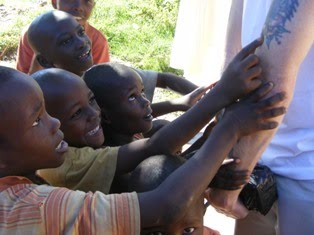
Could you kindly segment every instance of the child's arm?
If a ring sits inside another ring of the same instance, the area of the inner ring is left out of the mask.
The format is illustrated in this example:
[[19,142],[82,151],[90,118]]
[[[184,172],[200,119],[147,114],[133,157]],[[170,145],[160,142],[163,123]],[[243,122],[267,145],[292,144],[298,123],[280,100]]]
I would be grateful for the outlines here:
[[153,103],[151,106],[153,111],[152,115],[153,117],[157,117],[165,114],[177,111],[186,111],[199,101],[206,92],[210,87],[211,86],[207,87],[200,87],[195,89],[195,90],[188,94],[178,98],[171,100],[157,103]]
[[[292,97],[295,85],[297,73],[300,65],[309,50],[313,44],[314,36],[314,29],[313,25],[314,19],[314,1],[308,0],[300,0],[296,7],[293,2],[290,3],[274,0],[267,17],[264,27],[263,34],[265,38],[265,43],[258,49],[256,53],[261,59],[263,70],[263,77],[267,80],[273,81],[276,85],[272,92],[285,91],[287,95],[284,105],[288,106]],[[275,129],[271,131],[262,132],[243,138],[235,147],[233,153],[240,158],[246,158],[239,163],[236,169],[247,169],[252,171],[255,165],[271,140],[276,131]],[[211,197],[212,204],[220,210],[231,216],[240,218],[246,216],[247,212],[237,201],[240,190],[234,191],[213,190]],[[283,117],[276,117],[276,121],[281,122]]]
[[198,86],[196,85],[184,78],[171,73],[158,73],[156,87],[167,89],[170,89],[183,95],[187,94],[191,92],[197,88]]
[[202,195],[209,183],[213,178],[225,157],[226,157],[241,136],[247,135],[256,131],[272,129],[278,124],[267,119],[284,113],[285,109],[281,108],[269,109],[280,100],[280,94],[263,101],[256,101],[256,99],[260,100],[271,88],[270,86],[264,86],[256,92],[254,97],[235,104],[227,110],[225,116],[215,128],[200,150],[190,159],[173,173],[155,190],[148,192],[138,194],[141,214],[141,224],[142,228],[163,224],[170,224],[181,216],[184,211],[196,200]]
[[117,168],[117,172],[127,172],[132,169],[141,161],[147,157],[159,154],[174,154],[205,125],[206,125],[219,110],[257,88],[262,83],[256,77],[260,74],[261,70],[258,65],[258,58],[250,54],[261,44],[261,40],[256,40],[241,51],[234,59],[227,68],[218,84],[199,101],[195,106],[154,134],[151,138],[133,142],[120,148],[118,156]]

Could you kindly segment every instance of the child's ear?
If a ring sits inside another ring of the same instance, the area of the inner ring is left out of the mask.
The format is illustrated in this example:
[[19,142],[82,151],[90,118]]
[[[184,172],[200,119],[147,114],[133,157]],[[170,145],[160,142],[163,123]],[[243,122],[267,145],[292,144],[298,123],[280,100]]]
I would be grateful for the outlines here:
[[41,66],[45,68],[50,68],[54,67],[53,64],[50,63],[45,57],[40,54],[38,54],[37,56],[36,54],[36,59]]

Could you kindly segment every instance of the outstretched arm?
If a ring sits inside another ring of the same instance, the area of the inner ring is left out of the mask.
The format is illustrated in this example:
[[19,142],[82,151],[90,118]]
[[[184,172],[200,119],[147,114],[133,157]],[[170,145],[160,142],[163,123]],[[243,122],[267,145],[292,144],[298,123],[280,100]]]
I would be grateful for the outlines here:
[[[155,190],[148,192],[139,194],[139,201],[141,213],[141,222],[142,228],[168,224],[178,221],[194,201],[199,199],[216,173],[222,162],[225,157],[239,138],[240,137],[259,130],[264,130],[274,128],[278,124],[268,120],[275,115],[281,115],[285,110],[281,108],[276,108],[271,111],[268,109],[281,100],[283,94],[275,95],[267,100],[257,101],[271,89],[270,83],[257,90],[249,99],[241,101],[232,106],[227,109],[225,118],[217,125],[210,136],[198,152],[183,165],[174,172]],[[179,182],[185,182],[181,185]],[[188,173],[193,172],[193,174]]]
[[183,95],[187,94],[191,92],[197,88],[198,86],[196,85],[184,78],[176,75],[172,73],[163,72],[165,73],[163,73],[159,72],[157,78],[157,82],[156,86],[162,88],[167,88],[172,90]]
[[[283,0],[285,1],[274,0],[267,16],[263,31],[264,43],[261,47],[257,49],[256,53],[260,58],[263,70],[262,77],[266,80],[274,82],[275,86],[271,93],[281,91],[285,91],[287,95],[284,106],[288,107],[293,95],[298,70],[303,60],[313,43],[314,37],[314,1],[310,0],[297,0],[293,1]],[[261,132],[242,138],[233,150],[233,155],[243,159],[237,166],[238,169],[247,169],[252,170],[263,152],[271,140],[276,130]],[[213,190],[211,196],[212,204],[219,210],[231,216],[240,218],[246,216],[246,212],[242,206],[237,201],[240,190],[234,191]],[[274,120],[281,122],[283,117],[278,117]]]
[[161,116],[172,112],[181,111],[186,111],[189,109],[199,101],[206,92],[208,90],[212,87],[210,86],[208,87],[200,87],[196,89],[190,93],[175,99],[156,103],[154,103],[151,105],[153,112],[152,114],[154,118],[155,117]]
[[150,156],[158,154],[175,154],[188,141],[196,135],[200,130],[204,126],[209,122],[218,111],[259,87],[262,82],[255,78],[260,75],[261,70],[258,64],[258,58],[251,53],[261,44],[261,40],[255,40],[241,51],[233,60],[223,74],[221,79],[214,88],[210,91],[198,102],[189,110],[157,132],[150,138],[133,142],[120,148],[118,156],[117,171],[128,170],[139,162]]

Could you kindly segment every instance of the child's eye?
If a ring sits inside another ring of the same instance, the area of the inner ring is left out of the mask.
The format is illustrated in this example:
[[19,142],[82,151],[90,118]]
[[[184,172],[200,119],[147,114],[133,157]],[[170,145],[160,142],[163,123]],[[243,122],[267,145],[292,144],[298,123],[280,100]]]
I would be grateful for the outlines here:
[[89,102],[90,104],[94,104],[96,101],[95,96],[91,96],[93,97],[90,97]]
[[63,45],[66,45],[70,43],[71,42],[71,38],[69,38],[64,40],[60,43]]
[[39,124],[41,120],[41,119],[39,116],[32,125],[32,127],[34,127],[38,125],[39,125]]
[[183,234],[182,232],[183,235],[188,234],[192,234],[195,230],[195,228],[193,227],[188,228],[184,229]]
[[132,102],[133,101],[137,98],[133,95],[132,95],[127,99]]
[[79,110],[78,110],[72,115],[70,119],[74,119],[78,118],[82,111],[80,108]]

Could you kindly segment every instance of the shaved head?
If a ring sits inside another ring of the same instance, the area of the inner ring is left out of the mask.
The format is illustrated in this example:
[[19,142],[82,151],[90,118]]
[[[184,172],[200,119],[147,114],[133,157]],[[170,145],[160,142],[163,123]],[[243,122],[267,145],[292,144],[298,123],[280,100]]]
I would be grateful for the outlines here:
[[28,40],[35,54],[42,53],[40,54],[45,54],[46,48],[50,47],[46,43],[50,38],[51,33],[54,33],[49,26],[62,24],[62,21],[66,20],[70,17],[73,17],[70,14],[63,11],[55,10],[51,10],[40,15],[32,21],[31,25],[29,26],[28,33]]
[[106,63],[95,65],[88,70],[83,74],[83,78],[87,85],[93,92],[100,107],[110,107],[112,104],[112,96],[117,92],[115,91],[120,91],[123,86],[128,79],[132,76],[137,76],[140,78],[136,71],[129,67],[119,63],[113,62]]

